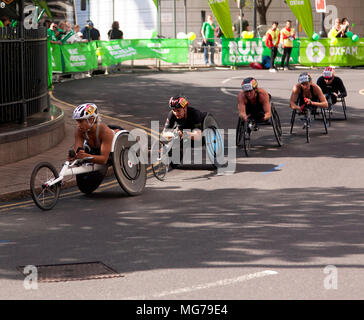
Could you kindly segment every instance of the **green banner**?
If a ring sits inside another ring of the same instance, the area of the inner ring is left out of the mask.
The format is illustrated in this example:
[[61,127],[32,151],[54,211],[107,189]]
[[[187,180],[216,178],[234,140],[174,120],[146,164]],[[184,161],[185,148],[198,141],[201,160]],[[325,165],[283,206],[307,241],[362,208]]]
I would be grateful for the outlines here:
[[132,40],[122,40],[102,41],[98,41],[99,51],[101,58],[103,67],[117,64],[123,61],[153,58],[157,58],[170,63],[188,63],[188,46],[189,44],[187,39],[136,39]]
[[61,45],[57,44],[51,44],[50,48],[51,50],[51,58],[52,72],[58,73],[62,73],[63,71],[62,65],[61,50]]
[[348,38],[341,39],[338,39],[337,45],[332,45],[329,38],[317,41],[306,40],[302,39],[301,41],[300,56],[302,65],[311,66],[355,66],[364,65],[364,39],[362,38],[355,42]]
[[84,43],[64,44],[61,48],[64,59],[64,72],[68,73],[69,72],[83,72],[88,71],[93,69],[97,69],[98,65],[97,58],[97,48],[96,43],[97,42],[93,41],[88,43]]
[[[233,65],[237,66],[244,65],[248,65],[255,62],[262,63],[264,56],[271,56],[271,50],[266,46],[264,41],[260,38],[253,39],[222,39],[222,65]],[[293,46],[290,61],[291,64],[299,64],[299,41],[294,39]],[[280,64],[283,53],[283,48],[279,47],[277,57],[275,62]]]
[[158,8],[158,0],[153,0],[154,3],[157,8]]
[[51,44],[49,38],[47,39],[47,43],[48,61],[48,89],[51,90],[52,88],[52,75],[53,71],[52,62],[52,53]]
[[313,18],[312,13],[312,9],[310,0],[287,0],[286,2],[291,9],[293,13],[298,20],[301,24],[303,29],[309,38],[312,38],[314,31]]
[[230,9],[228,0],[208,0],[209,5],[221,29],[223,33],[226,38],[234,38],[234,34],[232,28],[232,23]]

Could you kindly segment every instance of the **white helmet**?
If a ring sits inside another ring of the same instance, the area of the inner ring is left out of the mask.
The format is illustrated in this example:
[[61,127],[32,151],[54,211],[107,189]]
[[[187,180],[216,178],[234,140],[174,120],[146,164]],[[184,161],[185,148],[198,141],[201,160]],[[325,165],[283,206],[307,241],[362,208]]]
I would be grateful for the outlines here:
[[84,103],[86,104],[82,104],[75,108],[74,112],[73,113],[73,119],[76,120],[89,119],[90,117],[94,117],[95,119],[96,120],[98,116],[98,109],[96,105],[92,103]]

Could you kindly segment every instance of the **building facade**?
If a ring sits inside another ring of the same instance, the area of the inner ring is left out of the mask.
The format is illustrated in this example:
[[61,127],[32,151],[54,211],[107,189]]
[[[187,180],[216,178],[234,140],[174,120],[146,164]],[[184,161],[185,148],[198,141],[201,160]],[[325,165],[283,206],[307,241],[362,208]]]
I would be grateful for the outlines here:
[[[113,20],[119,21],[121,29],[124,33],[125,38],[150,38],[153,32],[158,29],[157,22],[157,10],[152,0],[90,0],[90,17],[93,21],[95,25],[100,31],[102,39],[107,39],[107,33]],[[202,23],[207,16],[212,13],[207,0],[161,0],[161,35],[167,38],[172,38],[180,32],[195,32],[197,39],[201,39],[201,29]],[[345,17],[349,19],[350,24],[354,24],[352,31],[362,37],[364,36],[364,1],[360,0],[350,0],[345,2],[337,0],[327,1],[328,9],[325,20],[325,28],[328,33],[336,17],[342,18]],[[273,0],[266,14],[267,25],[269,26],[273,21],[278,21],[282,26],[287,19],[293,20],[293,26],[299,29],[295,17],[284,0]],[[251,27],[253,27],[253,10],[252,6],[253,0],[246,0],[246,5],[243,9],[244,15],[244,19],[248,20]],[[313,15],[315,32],[321,32],[321,15],[315,11],[315,1],[311,0],[313,11]],[[240,11],[234,0],[228,0],[230,6],[232,21],[236,21]],[[257,25],[260,25],[259,13],[257,15]],[[299,34],[305,36],[304,31]],[[176,14],[174,14],[174,6],[176,9]],[[187,8],[185,13],[185,3]]]

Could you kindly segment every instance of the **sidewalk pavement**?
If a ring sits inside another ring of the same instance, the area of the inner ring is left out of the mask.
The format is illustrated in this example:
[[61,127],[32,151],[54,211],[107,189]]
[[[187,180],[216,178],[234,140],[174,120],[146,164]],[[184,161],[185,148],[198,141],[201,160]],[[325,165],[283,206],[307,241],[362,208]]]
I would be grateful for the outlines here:
[[[59,144],[39,155],[6,165],[0,166],[0,202],[22,198],[30,196],[30,178],[34,167],[40,162],[46,161],[54,165],[59,172],[64,162],[67,158],[68,150],[71,149],[74,143],[74,137],[75,121],[71,119],[74,107],[76,107],[53,98],[51,98],[51,103],[57,107],[61,108],[64,112],[65,132],[65,137]],[[76,185],[75,178],[71,179],[62,187],[68,187]],[[115,121],[103,118],[104,123],[109,124],[120,125],[120,122]],[[124,124],[122,124],[123,128],[131,131],[132,127]]]

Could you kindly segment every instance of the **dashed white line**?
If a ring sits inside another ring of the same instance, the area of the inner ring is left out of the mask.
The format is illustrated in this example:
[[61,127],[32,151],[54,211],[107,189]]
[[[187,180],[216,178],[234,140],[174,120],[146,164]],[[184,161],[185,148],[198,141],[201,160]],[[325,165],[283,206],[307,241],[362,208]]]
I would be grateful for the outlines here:
[[159,293],[154,293],[147,296],[139,296],[124,298],[127,300],[137,300],[154,299],[161,298],[167,296],[185,293],[217,287],[225,286],[247,281],[255,279],[275,275],[279,273],[271,270],[266,270],[259,272],[245,275],[233,278],[225,279],[214,282],[207,283],[188,287],[168,291],[164,291]]

